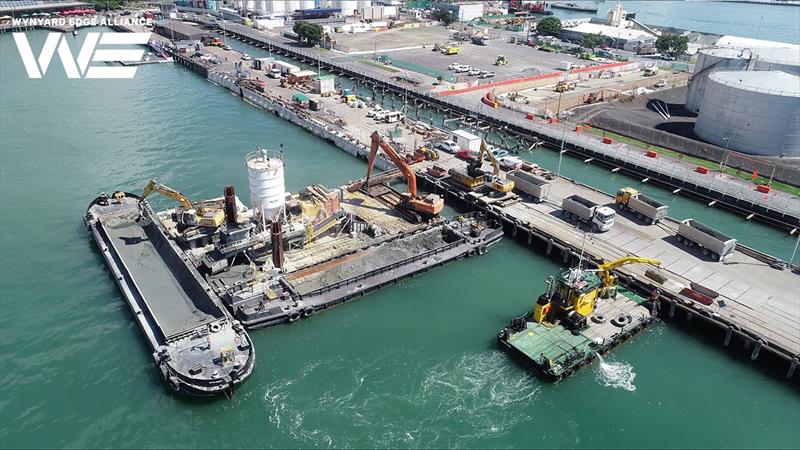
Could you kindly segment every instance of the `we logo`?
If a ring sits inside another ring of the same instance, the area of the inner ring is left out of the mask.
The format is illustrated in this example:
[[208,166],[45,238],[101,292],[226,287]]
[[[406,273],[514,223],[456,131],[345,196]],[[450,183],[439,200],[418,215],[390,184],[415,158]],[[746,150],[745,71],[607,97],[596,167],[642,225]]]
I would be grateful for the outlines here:
[[25,33],[12,33],[29,79],[40,79],[45,75],[53,56],[57,52],[68,78],[105,78],[128,79],[135,77],[137,67],[89,66],[90,62],[140,61],[145,49],[103,49],[96,46],[143,45],[148,43],[150,33],[127,33],[105,32],[101,33],[93,32],[88,33],[76,59],[70,50],[65,33],[49,33],[37,60],[34,55]]

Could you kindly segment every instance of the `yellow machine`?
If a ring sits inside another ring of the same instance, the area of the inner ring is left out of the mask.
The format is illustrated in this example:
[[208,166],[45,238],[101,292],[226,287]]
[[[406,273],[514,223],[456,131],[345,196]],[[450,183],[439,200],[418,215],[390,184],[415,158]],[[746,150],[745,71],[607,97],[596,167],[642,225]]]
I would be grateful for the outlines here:
[[504,55],[498,55],[495,62],[494,61],[494,65],[499,66],[507,65],[508,63],[508,61]]
[[561,93],[571,90],[574,90],[576,86],[574,82],[559,81],[556,86],[555,89],[556,92]]
[[426,160],[431,161],[435,161],[439,159],[439,155],[437,150],[425,146],[421,146],[414,152],[417,154],[423,156]]
[[460,50],[459,47],[451,46],[449,46],[444,49],[444,54],[447,55],[453,55],[458,54]]
[[485,156],[490,160],[493,170],[493,175],[491,179],[487,184],[491,189],[501,193],[507,193],[512,191],[515,185],[513,181],[501,177],[500,174],[499,165],[493,154],[488,149],[484,140],[481,144],[477,162],[479,167]]
[[644,76],[646,77],[655,76],[659,73],[659,68],[656,66],[652,66],[654,67],[649,67],[644,70],[643,75]]
[[534,308],[533,317],[534,321],[540,323],[557,319],[566,319],[575,323],[588,316],[594,311],[597,298],[610,298],[616,295],[617,282],[612,270],[630,263],[644,263],[657,266],[661,264],[660,260],[630,256],[600,264],[596,270],[586,270],[578,268],[567,269],[561,272],[555,281],[551,282],[547,292],[540,296]]
[[181,204],[180,208],[176,208],[176,215],[178,222],[184,225],[189,226],[219,227],[225,220],[224,210],[220,205],[208,206],[197,204],[193,204],[187,197],[178,191],[158,183],[152,178],[145,187],[139,199],[140,202],[145,200],[153,191],[174,200]]

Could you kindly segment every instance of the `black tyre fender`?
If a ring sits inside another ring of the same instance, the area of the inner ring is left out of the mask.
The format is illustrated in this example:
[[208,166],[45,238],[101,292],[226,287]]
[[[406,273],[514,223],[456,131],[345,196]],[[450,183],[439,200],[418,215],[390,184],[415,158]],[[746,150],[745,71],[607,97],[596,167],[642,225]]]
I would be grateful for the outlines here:
[[593,314],[592,314],[591,318],[590,318],[592,322],[599,324],[604,324],[607,320],[605,316],[601,314],[597,313]]
[[487,249],[486,245],[480,245],[478,248],[477,252],[479,255],[483,255],[487,253]]
[[304,309],[302,313],[302,317],[307,318],[313,315],[315,311],[316,310],[312,307],[311,306],[304,308]]
[[292,312],[288,314],[288,320],[290,323],[296,321],[300,318],[301,314],[299,312],[295,311]]
[[631,322],[631,318],[629,315],[623,314],[619,314],[611,320],[611,324],[617,327],[622,328],[630,324]]

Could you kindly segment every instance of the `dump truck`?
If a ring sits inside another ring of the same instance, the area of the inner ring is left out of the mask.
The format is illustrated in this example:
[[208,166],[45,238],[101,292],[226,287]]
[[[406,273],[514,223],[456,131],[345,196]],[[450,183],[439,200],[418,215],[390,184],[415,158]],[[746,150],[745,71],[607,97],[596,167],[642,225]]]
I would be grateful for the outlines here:
[[625,187],[619,189],[615,197],[615,202],[619,209],[633,212],[637,218],[648,224],[656,224],[667,216],[669,207],[641,193],[636,189],[631,187]]
[[704,255],[716,261],[722,261],[729,255],[733,253],[736,247],[736,239],[732,238],[693,219],[687,219],[680,222],[677,236],[676,237],[678,241],[689,247],[697,246],[701,248]]
[[562,203],[562,207],[564,214],[568,219],[573,220],[589,225],[593,232],[604,232],[610,230],[614,223],[614,219],[616,214],[614,210],[606,206],[603,206],[577,195],[572,195],[563,199]]
[[515,188],[520,191],[532,197],[535,202],[538,203],[546,199],[549,194],[551,186],[549,182],[524,171],[520,170],[516,170],[507,173],[507,178],[515,183]]

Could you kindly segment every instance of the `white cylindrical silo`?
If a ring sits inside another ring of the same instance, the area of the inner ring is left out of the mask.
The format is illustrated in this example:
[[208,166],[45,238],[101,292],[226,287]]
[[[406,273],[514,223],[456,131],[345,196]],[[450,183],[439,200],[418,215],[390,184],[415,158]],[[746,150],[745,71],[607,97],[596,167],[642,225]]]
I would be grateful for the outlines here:
[[341,14],[345,16],[353,16],[358,7],[358,0],[338,0],[333,3],[335,8],[341,8]]
[[298,0],[286,0],[284,8],[286,13],[289,14],[293,13],[295,10],[300,9],[300,3],[302,3]]
[[269,13],[270,14],[283,14],[285,11],[285,1],[281,0],[270,0]]
[[697,136],[713,144],[748,154],[771,156],[800,156],[800,76],[780,71],[714,71],[709,75],[704,94],[699,101],[699,111],[694,131]]
[[265,149],[259,149],[246,155],[246,164],[248,172],[249,187],[251,203],[255,215],[263,220],[273,220],[284,207],[285,199],[284,164],[282,154],[275,152],[270,152]]
[[316,6],[316,1],[314,0],[301,0],[299,9],[314,9]]
[[264,15],[268,13],[268,1],[266,0],[257,0],[254,2],[254,7],[253,11],[257,13],[259,15]]

